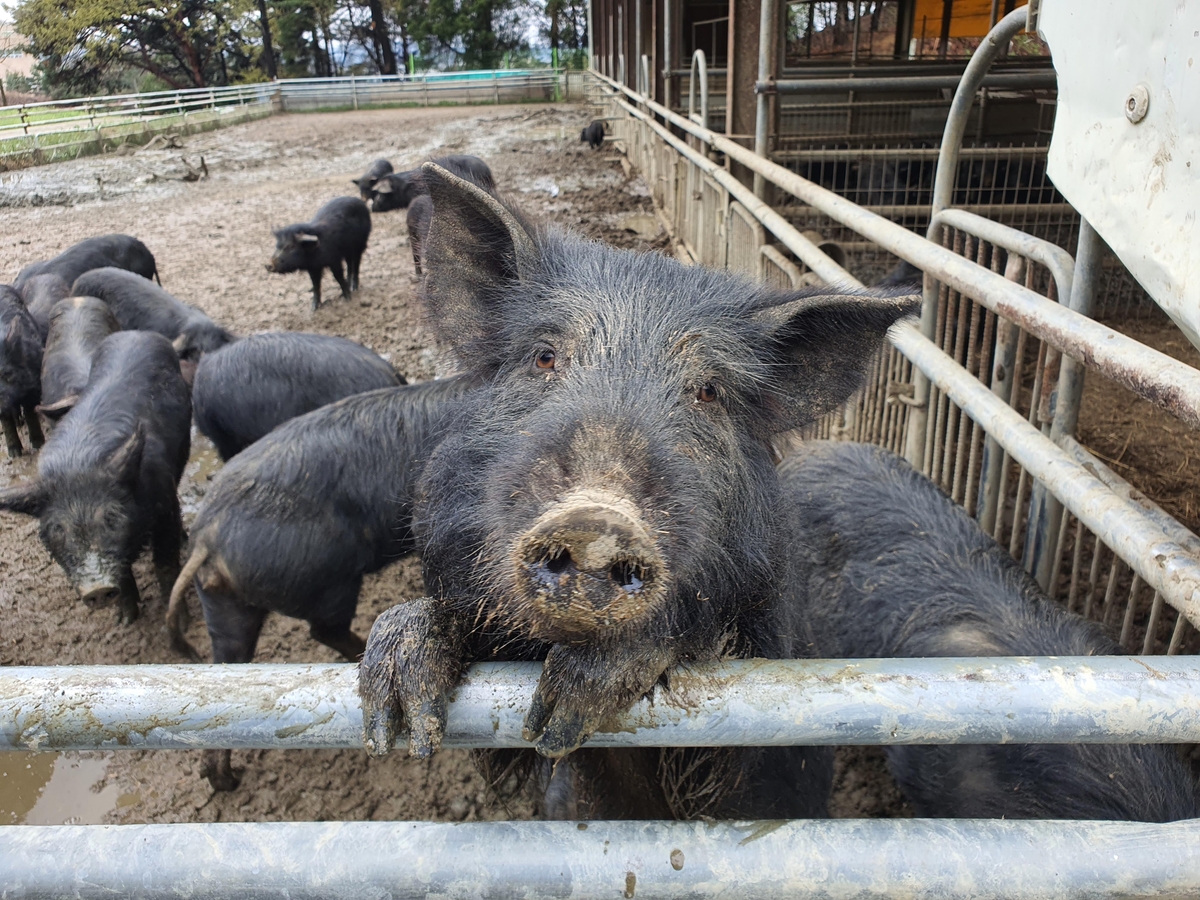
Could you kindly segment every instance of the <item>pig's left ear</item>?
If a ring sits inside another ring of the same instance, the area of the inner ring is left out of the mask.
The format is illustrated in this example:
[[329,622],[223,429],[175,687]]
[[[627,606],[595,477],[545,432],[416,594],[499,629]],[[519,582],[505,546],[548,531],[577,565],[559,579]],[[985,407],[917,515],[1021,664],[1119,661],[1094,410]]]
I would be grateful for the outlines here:
[[506,286],[529,275],[536,257],[536,246],[526,226],[492,194],[432,163],[425,163],[420,170],[434,206],[426,248],[426,304],[442,336],[461,351],[474,338],[484,338],[505,295]]
[[771,371],[761,396],[763,437],[803,426],[841,405],[859,388],[890,327],[899,320],[920,310],[920,295],[889,296],[865,293],[802,296],[761,310],[755,316],[767,328],[764,351]]
[[119,483],[130,484],[136,482],[140,471],[145,439],[145,433],[143,423],[139,420],[133,432],[125,442],[114,451],[105,464],[106,469]]

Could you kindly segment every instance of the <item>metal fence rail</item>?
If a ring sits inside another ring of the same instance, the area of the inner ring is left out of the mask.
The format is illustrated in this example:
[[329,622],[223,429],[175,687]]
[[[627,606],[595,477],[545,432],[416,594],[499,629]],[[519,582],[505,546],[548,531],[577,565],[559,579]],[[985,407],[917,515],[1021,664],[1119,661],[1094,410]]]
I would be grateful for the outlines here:
[[424,106],[578,99],[582,94],[582,81],[557,69],[537,70],[493,70],[410,75],[288,79],[265,83],[42,102],[0,107],[0,170],[44,163],[107,150],[126,142],[144,143],[155,133],[171,130],[186,133],[234,124],[276,112],[403,105]]
[[[588,740],[592,747],[996,743],[1171,743],[1200,741],[1200,661],[1193,658],[997,658],[988,659],[742,660],[674,669],[669,688],[658,687],[609,729]],[[0,669],[0,749],[51,750],[140,749],[331,749],[363,746],[355,665],[247,665],[235,666],[170,665]],[[449,708],[444,746],[462,748],[528,748],[520,733],[541,669],[540,664],[490,663],[472,665]]]
[[6,872],[0,887],[4,897],[155,900],[287,897],[291,900],[338,898],[511,898],[517,900],[612,898],[725,898],[729,900],[852,900],[878,898],[893,900],[1034,900],[1101,897],[1146,898],[1194,896],[1200,881],[1200,821],[1155,825],[1122,822],[931,820],[837,820],[710,823],[620,822],[512,822],[437,824],[414,822],[299,823],[20,827],[0,828],[0,859]]

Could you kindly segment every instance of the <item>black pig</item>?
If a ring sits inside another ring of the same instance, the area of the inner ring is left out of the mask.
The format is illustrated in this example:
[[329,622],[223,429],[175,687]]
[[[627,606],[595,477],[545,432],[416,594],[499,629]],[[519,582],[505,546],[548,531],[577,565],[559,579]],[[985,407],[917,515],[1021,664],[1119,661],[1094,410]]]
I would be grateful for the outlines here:
[[[543,669],[526,722],[526,735],[542,755],[557,759],[578,748],[607,718],[630,709],[676,662],[779,653],[775,629],[762,613],[779,593],[786,553],[770,439],[836,408],[854,391],[892,323],[916,310],[918,299],[867,292],[779,292],[732,275],[680,264],[661,255],[624,252],[552,230],[536,232],[488,192],[433,165],[424,166],[434,211],[427,252],[426,302],[434,327],[476,385],[455,406],[442,439],[423,468],[413,516],[428,596],[395,606],[376,620],[360,671],[365,743],[371,754],[387,753],[399,725],[409,728],[409,752],[425,758],[441,744],[447,698],[467,664],[480,659],[542,660]],[[636,770],[611,806],[641,790],[640,810],[689,815],[687,775],[671,791],[656,773],[721,771],[721,753],[696,749],[693,759],[656,753],[625,757],[627,768],[603,750],[571,760],[613,782]],[[734,777],[704,814],[770,809],[777,815],[797,814],[825,801],[777,789],[805,767],[800,756],[753,753],[726,768]],[[755,801],[738,796],[756,785],[773,785]],[[745,769],[754,759],[775,767],[769,773]]]
[[588,144],[593,150],[597,150],[602,146],[605,134],[603,121],[596,120],[592,122],[581,131],[580,141]]
[[[337,282],[345,299],[349,299],[352,291],[358,289],[361,258],[366,248],[371,229],[370,211],[360,199],[348,197],[341,197],[324,204],[311,222],[286,227],[275,231],[276,249],[267,270],[276,273],[289,273],[302,270],[309,272],[313,291],[312,309],[316,311],[321,301],[321,281],[324,269],[328,268]],[[347,269],[343,275],[343,261]]]
[[58,302],[51,315],[48,339],[43,355],[41,373],[41,402],[37,411],[51,420],[59,419],[75,406],[88,383],[93,357],[100,343],[109,335],[120,330],[120,325],[106,303],[96,297],[72,297]]
[[277,332],[250,336],[203,358],[197,369],[193,386],[194,419],[199,430],[213,441],[222,459],[226,461],[285,421],[354,394],[405,383],[386,361],[370,350],[344,338],[316,334]]
[[[444,407],[468,386],[462,377],[362,393],[290,420],[233,458],[214,480],[191,530],[191,552],[172,593],[167,625],[174,645],[181,653],[196,656],[182,635],[187,610],[183,598],[188,584],[195,580],[212,643],[214,662],[251,662],[263,620],[269,610],[309,621],[312,637],[354,660],[363,650],[363,640],[350,631],[363,575],[378,570],[411,550],[410,517],[414,480],[425,457],[445,426]],[[208,776],[216,789],[228,790],[237,785],[229,766],[228,752],[209,754]]]
[[56,274],[70,285],[83,273],[96,268],[114,267],[133,272],[147,279],[159,279],[156,262],[151,252],[140,240],[124,234],[111,234],[83,240],[52,259],[32,264],[21,270],[15,283],[19,291],[32,276],[44,274]]
[[421,276],[423,272],[422,263],[424,256],[424,248],[427,241],[433,213],[433,204],[429,195],[425,194],[418,197],[410,204],[406,216],[406,222],[410,246],[413,258],[415,275]]
[[[793,570],[785,611],[792,621],[781,630],[794,635],[807,631],[820,654],[839,658],[1001,656],[1082,656],[1122,652],[1098,626],[1049,600],[1007,552],[982,531],[973,518],[896,455],[877,447],[844,443],[812,443],[780,464],[780,479],[793,538]],[[1164,821],[1198,816],[1193,780],[1171,747],[1156,745],[973,745],[889,747],[889,766],[919,817],[982,817]]]
[[921,270],[905,260],[901,260],[899,264],[877,282],[877,286],[894,286],[911,288],[919,291],[923,280],[923,274]]
[[387,159],[378,159],[373,162],[364,175],[357,179],[352,179],[352,183],[358,187],[361,198],[365,203],[372,199],[374,192],[373,188],[378,180],[394,171],[392,164]]
[[41,333],[17,291],[6,285],[0,285],[0,350],[0,425],[3,429],[8,454],[10,458],[21,456],[23,449],[18,431],[19,423],[23,417],[28,430],[31,445],[35,450],[43,445],[43,436],[35,409],[40,400],[40,377],[43,351]]
[[52,310],[58,302],[70,295],[72,286],[60,276],[53,273],[32,276],[24,282],[19,292],[27,308],[37,324],[43,343],[47,340]]
[[73,293],[78,296],[94,296],[107,303],[123,330],[155,331],[170,339],[180,358],[191,359],[216,350],[233,340],[233,336],[198,309],[180,301],[160,287],[127,271],[110,267],[90,271],[79,277],[73,285]]
[[[420,169],[414,169],[384,177],[376,186],[372,206],[372,212],[383,212],[406,208],[420,196],[429,193],[423,182]],[[477,157],[468,155],[452,155],[433,159],[432,162],[459,177],[476,184],[490,193],[495,193],[495,182],[493,174],[485,162]]]
[[150,543],[159,584],[165,598],[178,574],[182,531],[177,486],[190,450],[190,393],[180,374],[178,358],[167,339],[155,333],[125,331],[107,336],[94,354],[89,382],[76,405],[58,424],[39,457],[37,480],[0,491],[0,508],[39,517],[41,542],[63,569],[80,598],[90,606],[119,600],[119,622],[132,622],[138,615],[139,592],[131,567],[143,547]]

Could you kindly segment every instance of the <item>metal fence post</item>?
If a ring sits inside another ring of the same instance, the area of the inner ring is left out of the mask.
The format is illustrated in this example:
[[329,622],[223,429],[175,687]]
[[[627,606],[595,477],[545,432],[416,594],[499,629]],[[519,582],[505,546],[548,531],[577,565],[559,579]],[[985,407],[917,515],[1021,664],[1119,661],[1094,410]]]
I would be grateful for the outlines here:
[[356,83],[356,79],[354,75],[351,75],[350,78],[352,97],[353,109],[357,111],[359,108]]
[[[1055,563],[1057,536],[1062,522],[1063,510],[1062,503],[1039,484],[1035,488],[1031,501],[1029,523],[1035,526],[1026,545],[1026,567],[1045,591],[1054,589],[1050,582]],[[1088,316],[1092,313],[1102,261],[1102,244],[1098,235],[1086,220],[1081,217],[1074,275],[1070,297],[1060,299],[1072,310]],[[1077,423],[1084,384],[1085,367],[1070,356],[1062,355],[1058,384],[1051,398],[1053,415],[1050,432],[1051,439],[1057,442],[1065,436],[1073,437]]]
[[493,81],[494,102],[497,106],[500,101],[498,79],[498,73],[493,69],[492,77]]

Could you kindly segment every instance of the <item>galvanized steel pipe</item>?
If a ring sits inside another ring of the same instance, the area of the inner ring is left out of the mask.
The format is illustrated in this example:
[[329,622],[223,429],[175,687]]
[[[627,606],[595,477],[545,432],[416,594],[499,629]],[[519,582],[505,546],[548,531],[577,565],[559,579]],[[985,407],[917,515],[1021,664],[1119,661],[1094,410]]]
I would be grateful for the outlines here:
[[915,327],[905,324],[891,329],[891,342],[959,407],[1002,445],[1011,456],[1065,505],[1171,604],[1194,624],[1200,622],[1200,559],[1171,539],[1130,499],[1117,495],[1094,474],[1074,460],[1058,446],[927,339]]
[[[758,74],[758,83],[768,83],[772,77],[774,64],[778,50],[776,32],[776,24],[778,20],[778,0],[760,0],[760,20]],[[764,158],[768,157],[769,137],[769,99],[765,93],[760,93],[756,98],[756,116],[754,150],[757,155]],[[754,195],[760,198],[765,198],[766,182],[761,173],[755,173],[753,183]]]
[[502,822],[443,824],[419,822],[247,823],[102,826],[11,827],[0,829],[0,897],[158,900],[286,897],[290,900],[439,898],[537,900],[741,898],[763,900],[888,898],[892,900],[1044,900],[1048,898],[1148,898],[1194,896],[1200,888],[1200,820],[1153,825],[1118,821],[849,820],[702,823],[698,822]]
[[[998,80],[1012,76],[988,75],[988,71],[995,60],[1017,34],[1024,30],[1027,20],[1027,10],[1023,8],[1011,11],[993,27],[973,54],[961,78],[956,85],[957,89],[950,108],[940,148],[932,199],[932,213],[936,214],[949,206],[957,177],[958,157],[970,112],[978,90],[990,81],[999,88]],[[1054,73],[1050,72],[1050,87],[1054,86]]]
[[[1055,303],[980,266],[768,160],[761,159],[751,151],[653,102],[646,104],[654,113],[712,146],[813,207],[1002,316],[1166,410],[1193,428],[1200,428],[1200,373],[1186,364]],[[596,75],[610,87],[641,99],[610,79]]]
[[[986,659],[740,660],[676,668],[667,688],[661,686],[588,744],[596,747],[995,743],[1200,743],[1200,660],[1188,657],[997,658]],[[0,668],[0,748],[29,750],[212,749],[320,749],[361,747],[361,717],[354,664],[282,665],[247,664]],[[536,663],[480,663],[471,667],[450,703],[444,746],[459,748],[528,748],[520,732],[542,666]]]
[[[859,77],[815,78],[772,81],[761,79],[755,85],[756,94],[782,94],[837,93],[852,91],[897,92],[950,89],[960,87],[960,75],[905,76],[882,76],[868,75]],[[986,76],[978,87],[1009,89],[1056,88],[1057,80],[1053,70],[1034,72],[998,73]],[[1021,15],[1023,21],[1026,13],[1022,8]]]

